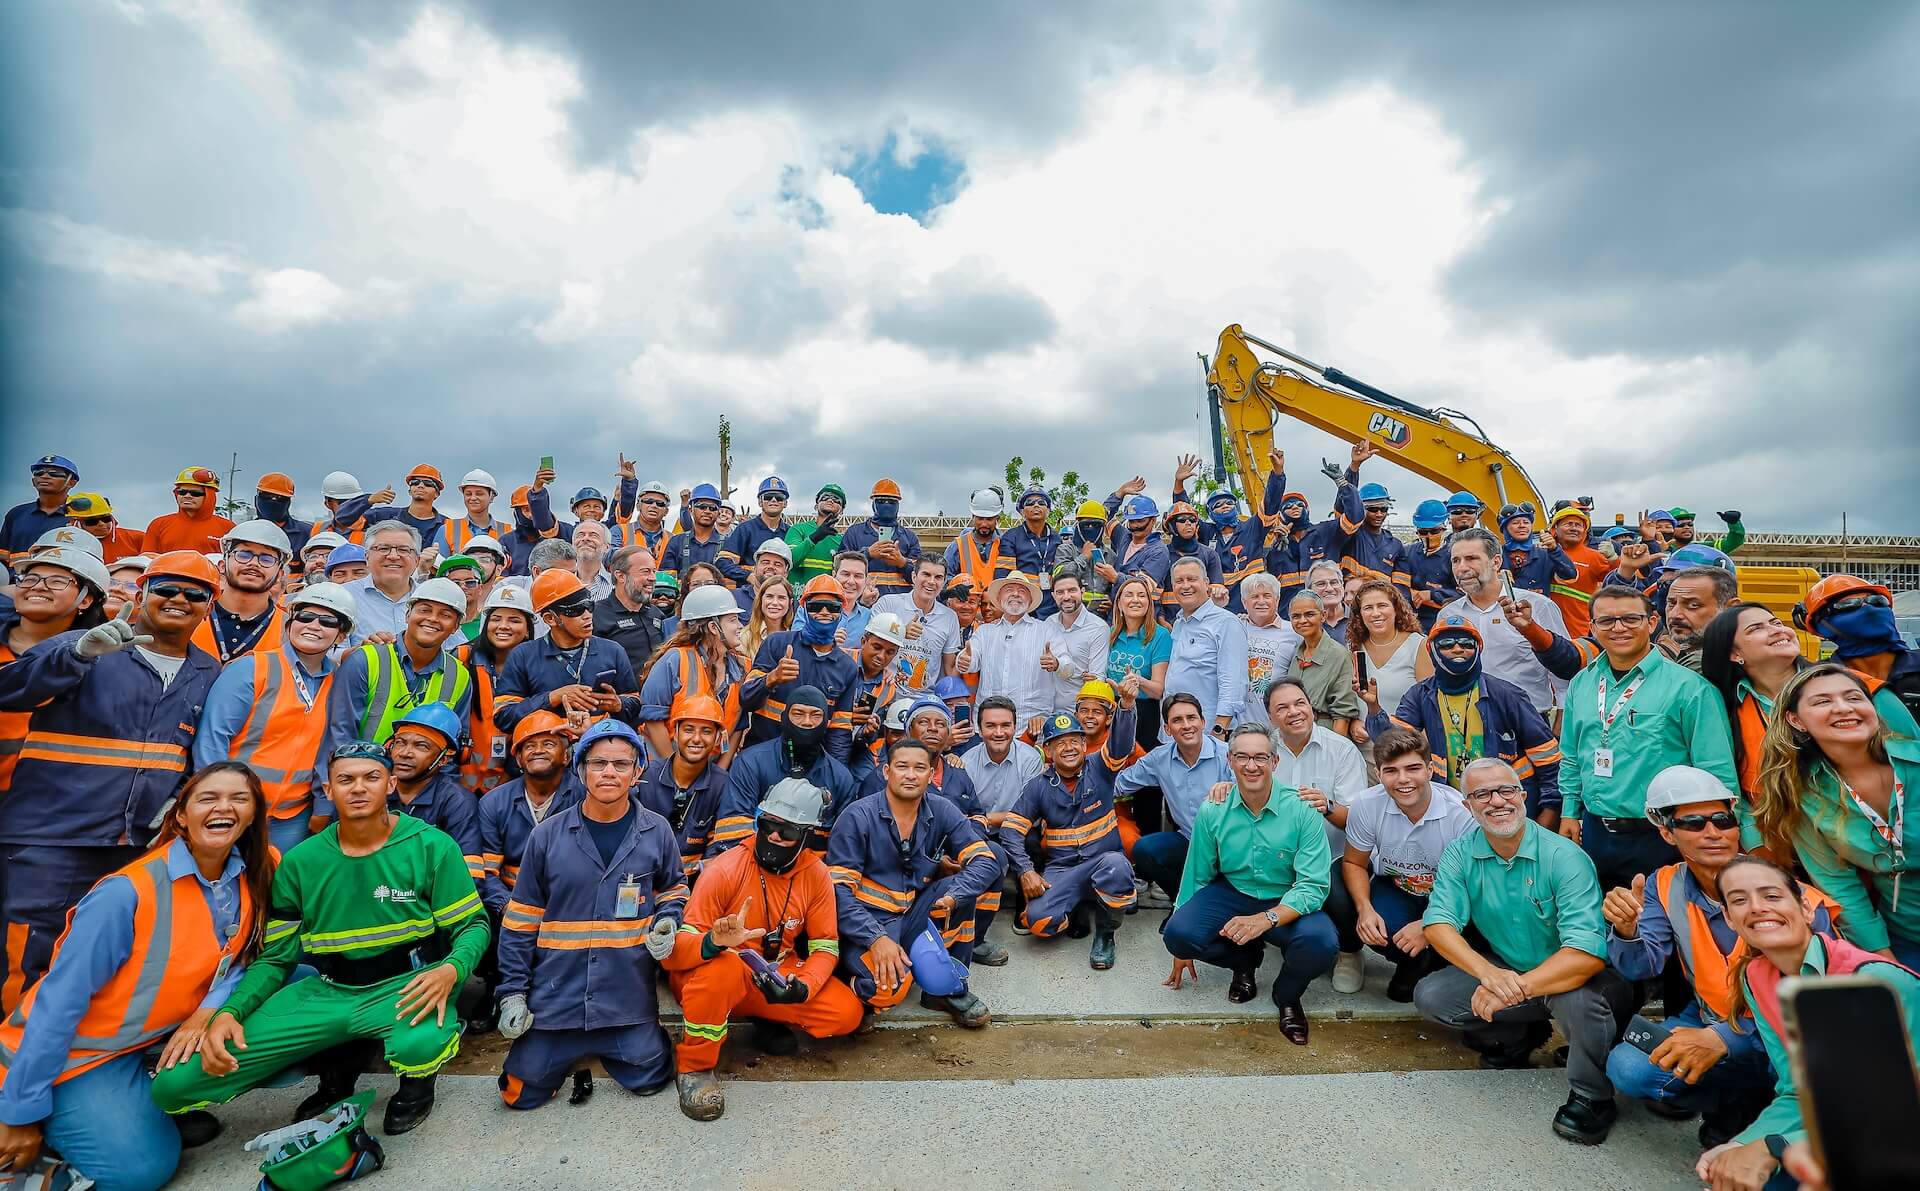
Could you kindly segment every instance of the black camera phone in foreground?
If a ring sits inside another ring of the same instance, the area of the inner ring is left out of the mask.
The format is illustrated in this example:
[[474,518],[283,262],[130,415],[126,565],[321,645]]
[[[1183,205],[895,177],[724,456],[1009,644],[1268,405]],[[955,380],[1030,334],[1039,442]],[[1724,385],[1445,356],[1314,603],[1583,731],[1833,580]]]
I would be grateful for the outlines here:
[[1788,978],[1781,986],[1781,1008],[1803,1116],[1813,1150],[1825,1167],[1830,1191],[1845,1191],[1920,1186],[1920,1077],[1902,1008],[1891,985],[1866,974],[1805,980]]

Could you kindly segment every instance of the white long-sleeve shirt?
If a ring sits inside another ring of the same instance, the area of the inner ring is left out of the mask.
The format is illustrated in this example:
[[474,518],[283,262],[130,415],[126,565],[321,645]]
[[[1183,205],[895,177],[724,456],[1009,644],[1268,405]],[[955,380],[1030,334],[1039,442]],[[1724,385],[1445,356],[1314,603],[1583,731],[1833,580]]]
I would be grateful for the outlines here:
[[979,673],[978,700],[999,694],[1014,700],[1020,725],[1052,711],[1053,676],[1040,668],[1042,649],[1051,638],[1047,625],[1027,615],[1014,623],[1003,620],[977,626],[972,635],[969,671]]
[[1052,677],[1052,711],[1070,711],[1074,709],[1080,687],[1089,679],[1098,678],[1104,680],[1107,670],[1110,632],[1107,622],[1083,608],[1069,629],[1057,612],[1043,622],[1048,631],[1048,642],[1059,667]]

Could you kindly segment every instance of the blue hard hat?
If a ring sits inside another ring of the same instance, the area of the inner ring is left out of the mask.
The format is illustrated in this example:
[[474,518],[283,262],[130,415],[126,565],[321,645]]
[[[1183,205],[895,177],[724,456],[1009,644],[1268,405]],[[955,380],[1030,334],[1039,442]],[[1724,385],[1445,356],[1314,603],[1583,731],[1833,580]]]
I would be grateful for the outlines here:
[[951,724],[953,711],[940,698],[929,695],[923,695],[912,702],[906,712],[906,723],[911,724],[915,717],[924,711],[935,711]]
[[1673,524],[1676,520],[1672,513],[1665,509],[1655,509],[1648,516],[1648,521],[1657,522],[1665,521]]
[[357,544],[350,543],[335,548],[329,553],[325,566],[325,570],[352,563],[363,563],[367,561],[364,548]]
[[1206,505],[1210,508],[1219,504],[1238,505],[1238,499],[1231,490],[1223,488],[1217,490],[1207,498]]
[[1454,493],[1446,499],[1445,506],[1449,511],[1456,510],[1470,510],[1477,511],[1484,508],[1484,504],[1472,493],[1463,490]]
[[1673,551],[1666,560],[1665,569],[1668,574],[1694,569],[1705,568],[1719,569],[1730,574],[1737,574],[1736,564],[1727,554],[1713,547],[1697,544],[1692,544]]
[[956,995],[966,990],[968,969],[949,954],[937,931],[929,924],[911,941],[908,951],[913,978],[928,995],[943,997]]
[[1031,499],[1037,497],[1044,501],[1048,508],[1052,508],[1052,498],[1046,489],[1038,485],[1029,485],[1019,496],[1015,503],[1015,508],[1022,507]]
[[1390,502],[1391,498],[1387,488],[1383,485],[1378,483],[1369,483],[1360,487],[1358,496],[1362,503],[1375,502]]
[[718,489],[710,483],[701,483],[692,489],[689,498],[689,503],[701,501],[710,501],[717,504],[723,503]]
[[570,509],[576,508],[581,503],[585,501],[600,501],[603,505],[607,505],[607,500],[603,493],[594,487],[583,487],[575,493],[569,505]]
[[1502,506],[1499,515],[1499,524],[1503,527],[1512,519],[1523,516],[1530,519],[1536,516],[1536,511],[1530,501],[1517,504],[1507,504]]
[[1639,530],[1623,525],[1618,525],[1609,528],[1602,535],[1603,540],[1612,540],[1624,538],[1640,540]]
[[1419,504],[1413,514],[1412,522],[1416,529],[1439,528],[1447,523],[1447,507],[1442,501],[1435,499],[1428,499]]
[[463,734],[463,726],[459,715],[446,704],[439,702],[428,702],[410,710],[396,721],[395,728],[410,725],[425,728],[438,734],[447,740],[450,746],[457,745]]
[[1142,494],[1134,494],[1125,499],[1121,507],[1122,519],[1127,521],[1153,518],[1158,515],[1157,506],[1151,498]]
[[777,476],[769,476],[758,485],[757,495],[766,495],[770,493],[776,493],[782,496],[790,496],[790,491],[785,481]]
[[56,455],[48,455],[36,459],[30,466],[30,470],[44,468],[57,468],[65,470],[75,481],[79,480],[79,474],[75,465],[72,461],[64,457]]
[[608,718],[594,722],[582,734],[573,751],[572,762],[576,767],[582,763],[589,748],[594,744],[609,738],[622,739],[633,745],[637,753],[644,757],[646,749],[641,738],[633,728],[620,721]]
[[1076,734],[1085,735],[1085,729],[1075,715],[1064,712],[1056,712],[1044,721],[1042,732],[1042,743],[1049,743],[1062,736]]
[[940,700],[946,700],[971,697],[972,691],[963,679],[956,676],[948,675],[941,678],[933,689],[933,695]]

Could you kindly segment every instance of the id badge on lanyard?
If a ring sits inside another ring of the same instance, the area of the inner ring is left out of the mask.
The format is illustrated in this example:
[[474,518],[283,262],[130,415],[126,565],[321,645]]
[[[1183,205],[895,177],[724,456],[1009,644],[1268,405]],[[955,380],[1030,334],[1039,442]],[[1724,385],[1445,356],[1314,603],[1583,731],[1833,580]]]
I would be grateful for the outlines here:
[[1592,774],[1597,778],[1612,778],[1614,770],[1614,753],[1608,742],[1612,725],[1621,711],[1633,697],[1644,679],[1642,675],[1626,686],[1610,711],[1607,705],[1607,681],[1603,677],[1598,684],[1598,708],[1602,744],[1594,750]]
[[618,920],[630,920],[639,918],[641,907],[641,890],[636,876],[630,874],[625,877],[617,890],[615,917]]

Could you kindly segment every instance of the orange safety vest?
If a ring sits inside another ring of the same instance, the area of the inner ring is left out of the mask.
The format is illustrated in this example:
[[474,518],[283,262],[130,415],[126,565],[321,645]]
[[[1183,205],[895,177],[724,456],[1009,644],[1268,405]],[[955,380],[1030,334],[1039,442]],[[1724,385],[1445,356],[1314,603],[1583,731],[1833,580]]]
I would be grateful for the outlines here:
[[[0,794],[4,794],[10,787],[11,778],[29,728],[32,711],[0,713]],[[4,640],[0,638],[0,667],[12,662],[18,658]]]
[[325,733],[327,721],[327,694],[332,675],[316,680],[311,703],[301,697],[301,680],[282,648],[256,650],[250,655],[253,668],[253,704],[243,724],[229,746],[229,757],[247,763],[261,780],[270,818],[281,820],[304,816],[310,809],[315,760]]
[[968,530],[956,539],[955,546],[961,572],[971,577],[975,591],[984,593],[995,578],[1001,559],[1001,536],[997,534],[993,537],[991,548],[984,557],[978,551],[975,534]]
[[454,650],[457,657],[468,666],[475,679],[474,695],[471,704],[469,728],[469,747],[459,766],[461,784],[478,796],[502,784],[508,779],[506,737],[493,723],[494,701],[492,673],[473,660],[474,645],[470,642]]
[[231,657],[223,655],[219,648],[212,622],[213,618],[211,610],[201,621],[192,635],[192,643],[224,664],[249,653],[268,652],[278,654],[282,651],[284,628],[282,610],[276,602],[266,627],[252,646]]
[[[245,881],[240,882],[239,921],[243,927],[222,944],[217,938],[211,911],[194,874],[167,880],[167,845],[162,845],[117,872],[131,882],[136,895],[133,949],[127,960],[93,996],[76,1028],[67,1060],[55,1083],[62,1083],[122,1055],[138,1051],[167,1036],[196,1011],[218,977],[239,955],[247,941],[244,927],[251,915],[251,892]],[[16,1054],[41,985],[36,985],[0,1027],[0,1082]],[[71,910],[67,930],[56,944],[53,958],[55,963],[71,929]]]
[[732,736],[739,727],[740,713],[739,682],[730,683],[724,696],[711,689],[711,680],[696,647],[682,645],[672,651],[677,655],[680,688],[675,694],[673,702],[704,696],[713,697],[722,704],[726,727],[721,736],[722,752],[730,751]]
[[[1676,886],[1683,872],[1689,887],[1695,884],[1685,862],[1676,862],[1657,870],[1649,884],[1672,925],[1674,945],[1699,1000],[1721,1021],[1730,1020],[1733,1007],[1732,975],[1735,966],[1748,949],[1745,943],[1737,940],[1731,954],[1722,954],[1712,934],[1707,914]],[[1837,924],[1841,908],[1830,896],[1812,886],[1803,884],[1802,889],[1812,909],[1826,908],[1830,923]],[[1685,904],[1685,922],[1675,917],[1675,902]]]
[[1736,713],[1734,725],[1742,744],[1740,771],[1737,776],[1742,794],[1750,800],[1757,794],[1759,786],[1760,764],[1766,721],[1757,699],[1747,696],[1741,700]]
[[486,535],[475,529],[469,518],[446,518],[443,523],[443,530],[448,542],[449,556],[465,553],[466,546],[477,536],[492,536],[504,544],[504,539],[512,527],[498,523],[490,523]]

